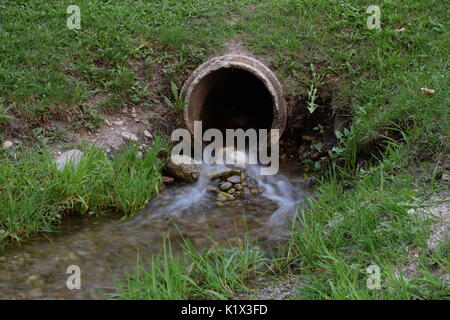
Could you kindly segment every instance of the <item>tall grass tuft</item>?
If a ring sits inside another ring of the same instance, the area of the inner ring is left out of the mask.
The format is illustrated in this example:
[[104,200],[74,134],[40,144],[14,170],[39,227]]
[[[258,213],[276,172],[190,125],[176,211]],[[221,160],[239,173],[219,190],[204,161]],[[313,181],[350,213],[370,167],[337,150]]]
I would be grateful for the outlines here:
[[64,215],[75,214],[118,212],[129,216],[134,214],[145,205],[149,198],[158,192],[158,188],[161,184],[160,170],[163,164],[161,160],[157,157],[160,151],[168,148],[168,144],[159,137],[155,137],[152,149],[139,158],[137,146],[129,146],[111,161],[103,150],[92,148],[85,149],[84,154],[76,170],[70,163],[62,171],[58,170],[48,150],[38,150],[34,149],[18,154],[2,152],[0,156],[0,248],[8,241],[20,241],[41,232],[49,232],[53,230],[53,226],[59,223]]
[[266,261],[261,252],[258,248],[251,246],[250,241],[245,241],[236,247],[219,245],[202,251],[195,249],[189,240],[184,240],[183,249],[179,255],[175,254],[168,240],[166,240],[161,253],[151,258],[146,265],[138,261],[137,272],[124,280],[120,280],[116,283],[118,294],[113,298],[124,299],[141,299],[145,300],[168,299],[228,299],[233,297],[236,290],[245,288],[245,282],[258,274],[258,268]]

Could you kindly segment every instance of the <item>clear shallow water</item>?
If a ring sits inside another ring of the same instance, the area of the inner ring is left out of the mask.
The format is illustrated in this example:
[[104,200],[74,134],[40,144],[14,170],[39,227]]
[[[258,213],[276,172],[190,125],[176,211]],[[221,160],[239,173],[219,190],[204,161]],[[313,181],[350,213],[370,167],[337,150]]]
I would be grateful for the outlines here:
[[[145,261],[152,254],[161,250],[164,237],[169,236],[174,247],[178,251],[177,243],[184,238],[189,238],[198,249],[210,246],[212,237],[219,242],[234,242],[246,235],[261,241],[275,239],[286,234],[286,218],[293,214],[295,206],[300,203],[305,192],[300,169],[290,164],[281,165],[281,174],[271,177],[261,178],[255,173],[248,169],[247,174],[254,177],[260,188],[264,190],[261,194],[219,205],[215,202],[215,195],[204,191],[209,182],[201,177],[196,184],[184,185],[178,184],[168,188],[157,198],[152,199],[145,210],[141,212],[132,220],[120,222],[116,217],[70,217],[59,229],[57,233],[44,236],[10,249],[0,254],[0,299],[92,299],[101,298],[99,290],[109,293],[114,293],[114,280],[134,271],[137,254]],[[81,270],[81,290],[68,290],[65,282],[69,276],[66,272],[68,265],[78,265]]]

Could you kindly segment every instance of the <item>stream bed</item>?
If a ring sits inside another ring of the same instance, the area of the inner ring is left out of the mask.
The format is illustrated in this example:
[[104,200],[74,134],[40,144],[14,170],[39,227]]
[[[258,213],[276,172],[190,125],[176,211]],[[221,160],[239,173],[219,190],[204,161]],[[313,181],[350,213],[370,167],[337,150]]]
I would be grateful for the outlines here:
[[[169,236],[175,252],[181,248],[177,244],[184,238],[188,238],[197,249],[209,248],[212,239],[220,243],[235,243],[246,235],[252,239],[264,241],[280,237],[286,233],[286,217],[291,216],[307,192],[300,167],[290,163],[281,163],[279,175],[266,177],[265,179],[255,178],[263,191],[259,194],[242,199],[221,203],[215,202],[215,196],[205,190],[207,182],[201,177],[196,184],[177,184],[170,186],[158,197],[153,198],[144,210],[133,219],[123,221],[113,216],[89,217],[71,217],[65,220],[55,233],[40,236],[32,240],[5,250],[0,256],[0,299],[98,299],[109,293],[115,293],[114,281],[135,270],[137,255],[145,262],[152,254],[160,252],[165,237]],[[78,265],[81,271],[81,289],[69,290],[65,284],[70,275],[66,271],[69,265]]]

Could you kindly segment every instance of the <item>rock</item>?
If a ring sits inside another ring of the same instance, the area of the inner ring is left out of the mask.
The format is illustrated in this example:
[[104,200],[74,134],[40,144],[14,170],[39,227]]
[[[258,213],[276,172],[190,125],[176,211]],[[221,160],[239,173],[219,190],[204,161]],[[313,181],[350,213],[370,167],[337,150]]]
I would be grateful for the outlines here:
[[6,149],[11,148],[13,146],[13,142],[8,140],[6,140],[3,144],[3,148]]
[[172,177],[164,176],[162,178],[163,185],[164,183],[165,185],[173,183],[176,180]]
[[38,281],[40,279],[39,275],[32,275],[28,277],[27,280],[31,282]]
[[220,190],[225,191],[227,191],[231,189],[233,185],[231,184],[233,183],[227,182],[223,182],[219,185],[220,189]]
[[219,192],[217,198],[218,201],[228,201],[235,200],[235,197],[234,196],[224,192]]
[[307,142],[312,142],[314,139],[312,136],[306,135],[302,135],[301,140]]
[[310,157],[312,160],[316,160],[320,157],[321,153],[319,152],[313,152]]
[[123,120],[119,120],[117,121],[113,121],[112,124],[118,126],[123,126],[125,122]]
[[256,188],[252,188],[250,192],[251,192],[252,195],[257,195],[258,193],[258,189]]
[[206,189],[207,192],[216,193],[220,192],[217,190],[218,189],[212,186],[208,186]]
[[231,183],[236,184],[241,182],[241,177],[237,175],[235,175],[230,177],[226,180]]
[[229,195],[230,194],[234,194],[236,191],[236,189],[234,188],[232,188],[228,190]]
[[126,140],[136,141],[134,142],[138,141],[138,137],[135,134],[127,132],[122,132],[121,134],[123,138],[128,139]]
[[81,159],[83,155],[82,151],[76,149],[72,149],[63,153],[55,159],[56,167],[57,165],[58,170],[62,171],[68,163],[71,163],[74,167],[76,170],[78,166]]
[[240,184],[236,184],[235,183],[234,188],[239,191],[243,190],[243,186]]
[[207,172],[207,178],[211,180],[213,180],[217,178],[220,178],[225,179],[232,175],[241,173],[238,170],[229,168],[230,167],[225,167],[221,168],[214,168]]
[[149,131],[145,130],[144,132],[144,136],[150,139],[152,139],[152,135]]
[[192,182],[196,181],[199,177],[200,173],[200,165],[194,163],[194,161],[191,157],[184,155],[176,155],[168,158],[166,164],[166,169],[170,175],[176,178],[181,181],[188,182]]
[[111,126],[112,125],[110,121],[107,119],[105,119],[104,122],[106,125]]

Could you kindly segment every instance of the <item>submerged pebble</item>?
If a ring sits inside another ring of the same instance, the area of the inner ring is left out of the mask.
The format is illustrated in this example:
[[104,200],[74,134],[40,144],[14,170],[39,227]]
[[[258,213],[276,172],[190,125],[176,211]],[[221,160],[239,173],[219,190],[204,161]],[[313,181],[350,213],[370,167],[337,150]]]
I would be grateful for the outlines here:
[[235,197],[233,195],[223,192],[219,192],[217,198],[218,201],[226,201],[235,200]]
[[241,181],[241,177],[236,175],[232,176],[227,179],[227,181],[232,183],[235,184],[240,183]]
[[223,191],[227,191],[229,190],[233,187],[232,183],[228,182],[222,182],[219,187],[221,188],[219,189]]

